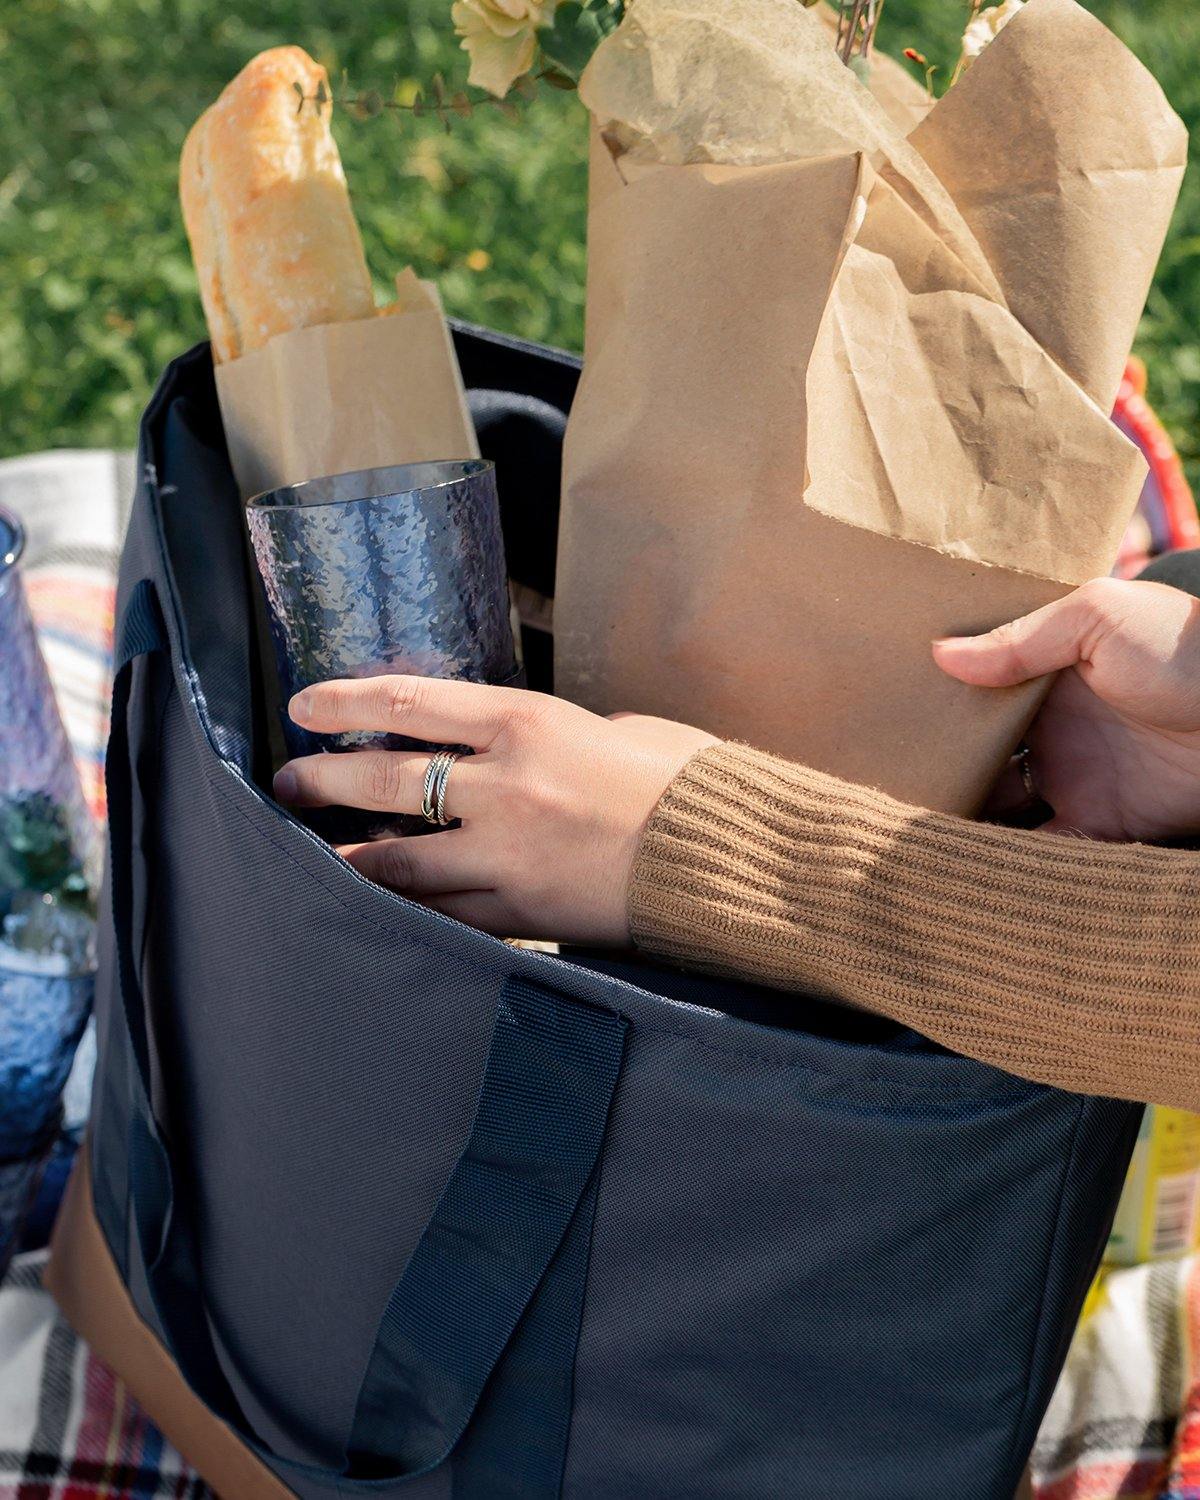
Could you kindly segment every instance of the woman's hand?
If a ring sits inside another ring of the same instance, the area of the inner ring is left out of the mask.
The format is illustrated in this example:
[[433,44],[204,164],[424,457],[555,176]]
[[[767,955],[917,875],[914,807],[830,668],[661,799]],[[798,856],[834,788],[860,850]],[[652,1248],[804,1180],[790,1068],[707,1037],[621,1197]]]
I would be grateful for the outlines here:
[[945,671],[965,682],[986,686],[1009,686],[1064,668],[1027,738],[1035,786],[1055,812],[1049,828],[1113,840],[1147,840],[1200,833],[1200,599],[1162,584],[1097,579],[1050,605],[986,635],[935,642],[934,657]]
[[[387,676],[314,685],[292,699],[288,709],[297,723],[315,732],[388,731],[436,743],[468,745],[478,753],[456,761],[448,778],[445,811],[462,826],[424,837],[389,839],[342,849],[343,856],[367,877],[478,928],[509,937],[544,937],[597,944],[627,943],[626,895],[637,847],[646,823],[667,786],[694,753],[715,742],[712,736],[687,726],[630,714],[603,719],[567,702],[533,692],[406,676]],[[430,751],[363,751],[297,758],[282,769],[274,782],[278,799],[300,806],[341,805],[388,812],[419,813]]]

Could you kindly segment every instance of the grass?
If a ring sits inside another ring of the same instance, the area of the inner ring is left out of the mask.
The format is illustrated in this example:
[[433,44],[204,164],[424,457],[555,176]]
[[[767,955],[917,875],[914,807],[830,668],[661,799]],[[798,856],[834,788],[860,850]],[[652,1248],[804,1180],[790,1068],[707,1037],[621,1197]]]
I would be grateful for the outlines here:
[[[388,88],[395,78],[426,84],[436,71],[461,81],[466,65],[450,29],[448,0],[263,0],[238,8],[219,0],[0,0],[0,455],[58,446],[132,444],[140,411],[161,365],[205,332],[176,198],[177,157],[189,124],[255,50],[283,41],[296,41],[354,86]],[[336,127],[371,266],[382,296],[393,273],[407,263],[438,280],[450,311],[498,328],[578,349],[583,319],[586,119],[574,97],[545,91],[514,123],[487,109],[444,134],[435,120],[388,116],[357,122],[342,113]],[[1191,174],[1138,342],[1151,368],[1151,392],[1200,486],[1200,182]],[[1145,59],[1191,127],[1200,129],[1200,7],[1192,0],[1091,0],[1091,7]],[[951,58],[964,7],[956,0],[889,0],[881,40],[894,52],[909,43],[943,62]]]

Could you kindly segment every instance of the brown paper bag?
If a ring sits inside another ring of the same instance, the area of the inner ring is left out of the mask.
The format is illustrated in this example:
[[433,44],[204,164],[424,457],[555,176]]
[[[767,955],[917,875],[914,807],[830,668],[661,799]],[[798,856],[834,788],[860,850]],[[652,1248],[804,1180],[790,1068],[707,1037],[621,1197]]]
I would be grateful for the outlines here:
[[397,278],[398,301],[374,318],[305,328],[276,336],[263,349],[216,367],[216,383],[232,466],[243,498],[305,480],[356,469],[480,456],[448,327],[435,285],[419,281],[410,269]]
[[992,266],[1015,316],[1106,412],[1113,404],[1172,214],[1187,159],[1187,133],[1152,76],[1098,20],[1071,0],[1036,0],[1006,29],[908,138],[950,192]]
[[[624,709],[675,716],[933,808],[973,812],[1034,712],[1046,684],[999,692],[968,688],[939,673],[930,656],[934,636],[983,630],[1051,600],[1109,567],[1140,488],[1144,464],[1088,393],[1111,400],[1115,352],[1128,349],[1181,174],[1187,140],[1156,85],[1114,37],[1070,0],[1032,0],[913,134],[913,141],[967,140],[959,175],[943,178],[971,234],[989,212],[983,245],[1001,288],[989,290],[960,248],[904,180],[903,154],[845,155],[760,166],[656,165],[594,152],[585,369],[568,430],[555,618],[557,691],[601,713]],[[967,151],[992,138],[991,116],[1023,110],[1023,90],[1072,120],[1010,137],[986,200],[974,200]],[[1121,294],[1079,311],[1061,339],[1038,317],[1037,274],[1070,297],[1084,274],[1096,299],[1104,266],[1119,265],[1127,281]],[[1036,267],[1019,253],[1028,183],[1067,205],[1053,217],[1061,260],[1043,234]],[[1080,90],[1045,33],[1085,27],[1093,66],[1103,66],[1106,92]],[[1118,173],[1098,170],[1097,149],[1115,150],[1115,120],[1126,134]]]

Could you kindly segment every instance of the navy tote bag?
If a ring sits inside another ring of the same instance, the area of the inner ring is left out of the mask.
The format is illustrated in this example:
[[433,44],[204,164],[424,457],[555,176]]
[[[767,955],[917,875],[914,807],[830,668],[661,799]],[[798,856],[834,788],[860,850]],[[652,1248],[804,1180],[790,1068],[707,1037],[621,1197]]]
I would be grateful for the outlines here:
[[[121,573],[111,750],[109,901],[98,990],[101,1055],[90,1141],[92,1208],[134,1308],[200,1401],[296,1496],[421,1500],[1011,1500],[1109,1228],[1139,1116],[1133,1105],[1057,1092],[949,1054],[916,1034],[848,1009],[611,955],[555,956],[509,946],[370,885],[268,796],[269,766],[242,521],[224,445],[207,345],[170,366],[142,423],[140,481]],[[552,595],[559,444],[578,369],[569,358],[461,328],[457,342],[485,452],[497,459],[511,573],[520,584]],[[548,686],[547,644],[530,637],[525,656],[534,685]]]

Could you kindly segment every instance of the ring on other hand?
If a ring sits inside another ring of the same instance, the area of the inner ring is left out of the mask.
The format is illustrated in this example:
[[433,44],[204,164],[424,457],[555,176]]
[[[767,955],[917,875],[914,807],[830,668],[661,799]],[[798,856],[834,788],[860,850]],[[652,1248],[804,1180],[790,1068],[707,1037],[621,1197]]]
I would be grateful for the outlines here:
[[461,752],[454,750],[440,750],[432,756],[424,777],[421,813],[426,822],[435,826],[444,827],[454,820],[446,817],[446,792],[450,771],[457,760],[461,758]]
[[1033,773],[1031,762],[1031,749],[1027,743],[1022,742],[1016,752],[1016,759],[1019,773],[1023,788],[1030,802],[1040,801],[1040,796]]

